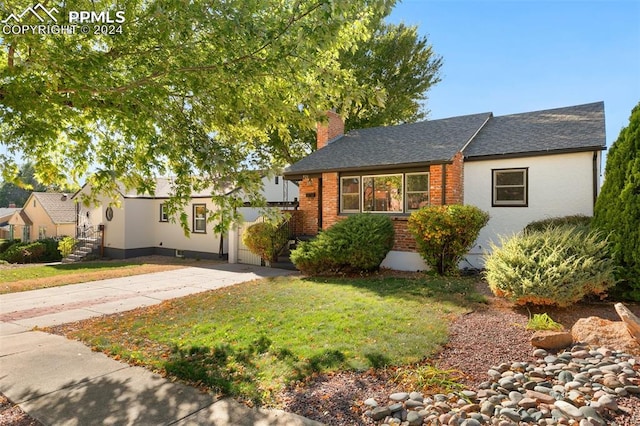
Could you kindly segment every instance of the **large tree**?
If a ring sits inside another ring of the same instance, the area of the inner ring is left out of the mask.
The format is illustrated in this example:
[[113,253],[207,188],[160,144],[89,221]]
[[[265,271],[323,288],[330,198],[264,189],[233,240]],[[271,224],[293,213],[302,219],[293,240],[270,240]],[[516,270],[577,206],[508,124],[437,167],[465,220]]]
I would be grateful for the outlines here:
[[429,111],[425,108],[428,90],[440,81],[440,69],[442,65],[442,58],[434,52],[426,36],[419,36],[415,26],[386,24],[380,26],[371,38],[360,45],[357,49],[343,52],[340,61],[344,68],[353,69],[357,82],[364,87],[374,87],[379,89],[377,102],[345,102],[341,109],[346,118],[345,130],[361,128],[392,125],[423,120]]
[[[426,108],[427,92],[440,81],[440,69],[442,65],[442,57],[436,54],[426,36],[419,36],[416,26],[410,26],[381,23],[376,29],[372,37],[360,44],[354,49],[343,51],[339,59],[342,68],[351,70],[358,87],[367,88],[366,96],[355,99],[348,93],[336,101],[334,107],[345,119],[345,131],[360,128],[365,128],[415,122],[424,119],[429,112]],[[315,149],[314,128],[291,126],[284,141],[278,133],[274,132],[271,137],[274,146],[280,146],[289,162],[295,162]]]
[[[290,140],[289,125],[311,129],[321,113],[347,94],[356,102],[369,98],[370,87],[358,86],[351,70],[340,67],[339,55],[365,41],[393,5],[394,0],[230,0],[226,1],[132,0],[125,2],[77,0],[42,2],[48,8],[56,7],[59,24],[64,24],[70,11],[125,12],[120,34],[94,34],[93,24],[84,35],[79,25],[75,34],[2,34],[0,58],[0,141],[9,153],[0,158],[5,176],[16,171],[12,152],[33,161],[39,177],[45,184],[67,181],[78,182],[92,166],[98,171],[89,177],[95,189],[114,193],[117,181],[140,190],[153,190],[154,175],[175,175],[174,211],[194,189],[209,187],[221,210],[212,215],[223,230],[232,219],[238,197],[221,195],[237,185],[254,196],[260,181],[252,170],[268,170],[283,164]],[[21,24],[40,24],[32,14],[22,14],[33,2],[22,0],[3,6],[4,18],[11,13],[22,18]],[[280,136],[278,144],[268,137],[274,133]]]
[[35,171],[33,165],[29,163],[25,163],[20,168],[15,182],[5,181],[0,184],[0,207],[7,207],[11,204],[15,204],[18,207],[22,207],[28,198],[32,191],[46,191],[47,187],[37,181],[35,177]]
[[633,299],[640,300],[640,103],[633,108],[628,127],[622,129],[617,139],[608,152],[605,170],[605,179],[595,207],[594,224],[608,234],[613,247],[614,256],[620,265],[620,274],[622,290]]

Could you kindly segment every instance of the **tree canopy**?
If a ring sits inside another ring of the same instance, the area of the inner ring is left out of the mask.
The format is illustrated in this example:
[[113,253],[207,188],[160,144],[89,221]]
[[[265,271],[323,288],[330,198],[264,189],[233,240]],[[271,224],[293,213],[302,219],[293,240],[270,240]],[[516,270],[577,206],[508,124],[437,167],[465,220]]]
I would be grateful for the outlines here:
[[426,37],[418,35],[416,26],[384,24],[377,28],[372,37],[361,44],[357,49],[343,52],[340,61],[343,67],[354,70],[355,77],[359,84],[365,87],[375,87],[379,89],[380,102],[346,102],[341,106],[342,112],[346,117],[345,130],[410,123],[425,119],[428,112],[424,103],[427,99],[427,91],[440,81],[440,69],[442,65],[442,58],[434,52]]
[[[351,70],[358,87],[367,88],[366,98],[353,99],[349,93],[335,101],[334,107],[345,118],[345,131],[356,129],[415,122],[424,119],[429,112],[425,105],[429,89],[440,81],[440,69],[442,65],[442,58],[436,54],[425,36],[418,36],[417,27],[400,24],[387,24],[381,23],[376,29],[372,37],[359,44],[356,49],[345,50],[341,53],[339,61],[342,68]],[[280,136],[275,132],[271,137],[273,143],[282,147],[286,157],[292,163],[302,158],[315,148],[314,129],[306,127],[296,127],[294,122],[288,133],[288,144],[280,140]]]
[[608,152],[605,170],[605,179],[596,203],[594,214],[594,225],[603,230],[608,234],[613,247],[614,257],[621,267],[619,272],[622,280],[622,290],[635,300],[640,300],[640,102],[633,108],[629,121],[629,125],[622,129],[617,139]]
[[[339,59],[342,52],[353,50],[366,41],[393,5],[394,0],[231,0],[222,2],[165,0],[134,0],[123,2],[78,0],[46,3],[57,7],[60,24],[64,24],[70,11],[82,10],[124,12],[121,34],[2,34],[0,58],[0,140],[9,154],[0,157],[5,178],[17,174],[14,153],[34,162],[38,179],[45,183],[78,182],[92,166],[98,170],[88,178],[95,190],[115,193],[117,180],[140,191],[152,191],[155,175],[176,176],[172,205],[176,212],[192,191],[211,186],[214,199],[221,209],[211,215],[222,231],[233,219],[233,207],[239,203],[238,197],[222,195],[232,187],[242,186],[246,193],[256,195],[259,182],[254,170],[271,170],[287,161],[282,150],[291,142],[290,125],[311,129],[322,112],[347,97],[355,103],[371,98],[373,88],[359,85],[352,71],[341,66]],[[5,6],[3,12],[19,14],[33,4],[27,0],[21,0]],[[39,24],[34,16],[25,15],[23,24]],[[278,134],[277,144],[268,136]]]

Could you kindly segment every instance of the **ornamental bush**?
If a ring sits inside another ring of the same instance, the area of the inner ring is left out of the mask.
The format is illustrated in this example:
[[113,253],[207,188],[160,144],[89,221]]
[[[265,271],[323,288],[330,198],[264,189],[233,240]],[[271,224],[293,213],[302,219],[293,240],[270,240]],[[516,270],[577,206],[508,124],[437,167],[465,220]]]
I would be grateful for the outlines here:
[[461,259],[469,250],[477,238],[481,229],[486,225],[489,219],[489,214],[474,206],[466,205],[446,205],[425,207],[411,214],[408,223],[408,229],[416,240],[418,251],[427,264],[441,275],[451,274],[457,272],[457,266]]
[[577,230],[589,231],[592,218],[584,215],[569,215],[571,216],[556,217],[535,221],[528,224],[524,229],[525,232],[538,231],[542,231],[548,227],[569,226],[574,226]]
[[597,231],[584,232],[575,226],[546,227],[543,231],[526,232],[507,239],[501,237],[501,248],[492,244],[492,253],[485,258],[485,277],[493,293],[497,296],[507,298],[516,304],[553,305],[565,307],[579,301],[588,295],[600,295],[615,284],[615,265],[610,256],[608,241]]
[[57,248],[63,258],[71,254],[75,248],[77,244],[77,240],[71,237],[67,236],[59,240]]
[[308,275],[321,275],[351,272],[364,272],[378,269],[380,265],[394,244],[394,230],[392,221],[389,217],[371,214],[357,214],[340,221],[321,233],[313,240],[309,242],[302,242],[291,254],[291,260],[299,270]]
[[260,256],[266,261],[276,261],[279,253],[288,241],[288,230],[284,230],[280,229],[279,225],[269,222],[262,222],[249,226],[242,235],[243,243],[248,247],[251,252]]

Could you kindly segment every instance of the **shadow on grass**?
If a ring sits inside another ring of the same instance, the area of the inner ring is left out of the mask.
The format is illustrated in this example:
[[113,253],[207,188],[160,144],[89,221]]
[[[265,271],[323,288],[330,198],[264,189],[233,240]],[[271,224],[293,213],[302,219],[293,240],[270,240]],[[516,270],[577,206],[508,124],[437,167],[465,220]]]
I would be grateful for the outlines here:
[[264,390],[265,386],[270,389],[270,383],[260,383],[260,373],[259,358],[273,356],[273,362],[280,362],[287,366],[288,372],[282,378],[284,383],[306,379],[314,374],[337,368],[344,367],[347,360],[346,355],[342,351],[328,349],[314,355],[307,359],[301,359],[290,350],[274,348],[267,337],[262,336],[244,348],[235,348],[230,345],[219,345],[212,348],[201,346],[194,346],[187,348],[174,348],[169,359],[164,365],[166,372],[182,380],[192,383],[205,386],[224,396],[240,397],[251,401],[257,404],[264,404],[266,395]]
[[427,299],[437,302],[448,302],[463,307],[469,307],[479,303],[486,303],[487,299],[474,288],[480,277],[444,277],[425,275],[416,277],[378,277],[374,276],[349,278],[335,277],[313,277],[303,278],[304,281],[320,284],[341,284],[346,285],[374,293],[381,297],[423,302]]

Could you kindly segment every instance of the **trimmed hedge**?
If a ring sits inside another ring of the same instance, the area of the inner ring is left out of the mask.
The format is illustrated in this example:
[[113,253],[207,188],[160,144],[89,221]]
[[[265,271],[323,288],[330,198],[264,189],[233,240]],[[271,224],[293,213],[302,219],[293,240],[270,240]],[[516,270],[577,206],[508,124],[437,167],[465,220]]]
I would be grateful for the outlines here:
[[328,229],[322,232],[313,240],[309,242],[301,242],[298,247],[291,252],[291,260],[300,271],[308,275],[321,275],[370,271],[378,269],[380,265],[394,244],[394,230],[392,221],[389,217],[371,214],[356,214],[338,222]]
[[61,260],[62,256],[58,250],[58,241],[52,238],[48,238],[34,242],[23,243],[19,242],[13,244],[0,254],[0,260],[4,260],[10,263],[23,263],[46,262],[52,262]]
[[469,250],[478,237],[480,231],[487,223],[489,219],[489,214],[474,206],[468,205],[446,205],[425,207],[411,214],[408,223],[408,229],[416,240],[418,252],[428,265],[441,275],[451,274],[458,271],[458,264],[462,258]]
[[501,247],[492,246],[492,252],[485,260],[485,277],[493,293],[497,296],[507,298],[516,304],[553,305],[565,307],[579,301],[588,295],[600,295],[615,284],[615,265],[610,256],[608,241],[599,232],[593,231],[586,232],[575,226],[546,227],[543,231],[533,231],[514,236],[509,239],[501,238]]

